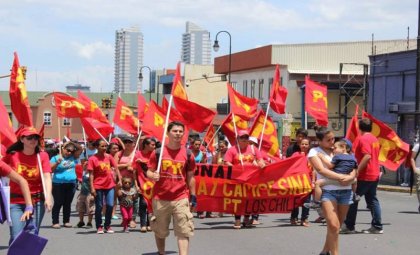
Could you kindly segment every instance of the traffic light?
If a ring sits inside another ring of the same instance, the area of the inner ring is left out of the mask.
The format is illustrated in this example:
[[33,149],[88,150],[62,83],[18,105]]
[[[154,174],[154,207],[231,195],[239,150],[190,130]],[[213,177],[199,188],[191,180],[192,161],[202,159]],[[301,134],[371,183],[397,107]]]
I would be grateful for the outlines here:
[[107,107],[106,102],[106,98],[102,98],[102,108],[107,108],[106,105]]
[[108,109],[111,108],[112,104],[112,99],[108,98],[104,97],[106,98],[102,98],[102,108]]

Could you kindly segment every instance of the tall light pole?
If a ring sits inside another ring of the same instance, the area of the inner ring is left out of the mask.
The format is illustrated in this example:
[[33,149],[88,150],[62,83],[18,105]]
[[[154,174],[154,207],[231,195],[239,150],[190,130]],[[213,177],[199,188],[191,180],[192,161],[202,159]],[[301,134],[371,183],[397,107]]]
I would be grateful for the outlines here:
[[152,71],[150,67],[148,66],[142,66],[139,71],[139,75],[138,77],[140,82],[144,81],[143,80],[142,69],[145,68],[149,70],[149,103],[151,100],[151,77]]
[[[226,31],[222,30],[224,31],[219,31],[216,35],[213,47],[214,51],[216,52],[218,51],[220,47],[217,38],[218,40],[218,35],[221,33],[226,33],[229,37],[229,62],[228,71],[229,79],[228,77],[229,87],[231,84],[231,45],[232,47],[231,40],[231,34],[227,31]],[[230,105],[229,98],[228,96],[227,105],[227,110],[229,113],[230,109]]]

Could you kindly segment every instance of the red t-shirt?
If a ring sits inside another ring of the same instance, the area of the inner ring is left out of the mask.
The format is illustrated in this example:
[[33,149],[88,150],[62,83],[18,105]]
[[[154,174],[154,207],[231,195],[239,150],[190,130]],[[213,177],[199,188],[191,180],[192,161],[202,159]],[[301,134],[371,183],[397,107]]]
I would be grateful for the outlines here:
[[8,165],[4,162],[0,160],[0,177],[4,177],[8,176],[13,169]]
[[[126,164],[130,162],[131,158],[131,154],[128,156],[124,156],[122,150],[118,155],[119,160],[118,164]],[[127,170],[129,169],[125,167],[120,169],[119,170],[122,178],[123,177],[129,177],[133,178],[133,172],[129,170]],[[132,166],[135,161],[137,156],[140,152],[138,151],[133,151],[132,153],[134,153],[134,157],[132,162]]]
[[96,154],[89,158],[87,170],[93,173],[94,177],[93,184],[94,189],[110,189],[114,187],[115,183],[113,179],[113,176],[111,167],[117,168],[117,165],[114,159],[111,155],[107,154],[103,156],[99,156]]
[[[35,202],[40,201],[40,195],[43,191],[41,178],[37,158],[37,154],[30,155],[26,155],[20,151],[12,154],[8,154],[5,160],[11,168],[27,180],[29,186],[30,192]],[[11,195],[10,204],[25,204],[21,189],[19,185],[13,182],[10,182],[10,189]],[[48,154],[45,152],[39,152],[42,168],[43,173],[51,173],[51,168]]]
[[380,172],[379,161],[379,157],[380,145],[378,139],[370,133],[366,133],[360,137],[357,142],[355,142],[356,146],[354,150],[356,160],[359,165],[364,155],[367,154],[371,155],[371,158],[368,163],[365,170],[360,171],[358,176],[358,180],[367,181],[377,181],[379,177]]
[[[185,146],[177,150],[172,150],[165,146],[163,150],[160,174],[160,179],[156,183],[154,187],[154,194],[153,198],[156,199],[172,201],[187,198],[189,193],[186,181],[186,173],[195,170],[195,163],[194,158],[191,154],[187,164],[187,152]],[[157,169],[157,163],[158,159],[156,154],[152,154],[148,165],[149,169]]]
[[241,165],[240,155],[242,156],[242,160],[244,165],[252,165],[254,161],[254,160],[258,160],[262,159],[262,157],[260,151],[256,148],[249,145],[248,144],[246,148],[241,150],[241,154],[239,154],[239,151],[237,146],[233,146],[228,149],[225,155],[224,160],[224,161],[232,163],[234,165]]

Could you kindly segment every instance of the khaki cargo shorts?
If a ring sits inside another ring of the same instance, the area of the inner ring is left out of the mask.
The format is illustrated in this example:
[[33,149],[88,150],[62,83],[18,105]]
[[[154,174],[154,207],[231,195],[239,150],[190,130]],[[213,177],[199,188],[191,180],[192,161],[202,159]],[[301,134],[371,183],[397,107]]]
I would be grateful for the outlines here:
[[84,213],[86,215],[93,215],[95,212],[95,200],[93,196],[91,194],[87,195],[79,194],[76,206],[76,210],[80,213]]
[[194,233],[193,215],[190,211],[189,202],[187,198],[176,201],[156,200],[155,199],[152,201],[153,211],[153,215],[150,220],[150,225],[155,234],[159,238],[165,238],[169,236],[169,227],[172,217],[173,219],[173,224],[174,232],[175,236],[187,238],[188,237],[192,237]]

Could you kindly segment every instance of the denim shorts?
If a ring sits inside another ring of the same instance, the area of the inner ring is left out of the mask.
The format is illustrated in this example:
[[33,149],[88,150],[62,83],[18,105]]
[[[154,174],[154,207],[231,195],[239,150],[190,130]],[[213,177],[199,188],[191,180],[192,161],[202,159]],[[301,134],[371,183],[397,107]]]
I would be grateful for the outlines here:
[[352,198],[353,193],[352,190],[322,190],[321,202],[328,201],[333,201],[341,205],[349,205],[353,203]]

